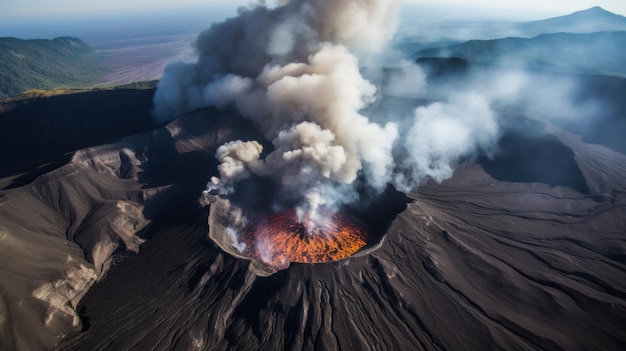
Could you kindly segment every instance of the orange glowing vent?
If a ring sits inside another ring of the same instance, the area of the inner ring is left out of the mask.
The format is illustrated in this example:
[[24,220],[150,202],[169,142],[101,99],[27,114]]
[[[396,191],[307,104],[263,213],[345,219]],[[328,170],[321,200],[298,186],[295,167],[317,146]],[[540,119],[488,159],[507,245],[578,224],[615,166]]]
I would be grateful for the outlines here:
[[245,254],[249,257],[253,257],[275,269],[286,269],[291,262],[310,263],[317,263],[334,261],[349,257],[364,247],[367,243],[367,235],[364,228],[346,215],[321,211],[316,215],[314,221],[306,217],[300,220],[297,215],[296,210],[290,209],[258,219],[246,227],[243,239],[247,246]]

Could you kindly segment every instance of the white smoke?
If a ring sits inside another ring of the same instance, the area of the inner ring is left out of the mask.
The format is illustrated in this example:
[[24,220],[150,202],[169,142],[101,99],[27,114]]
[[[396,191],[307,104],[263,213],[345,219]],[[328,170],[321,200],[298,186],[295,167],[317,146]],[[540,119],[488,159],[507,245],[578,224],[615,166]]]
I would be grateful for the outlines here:
[[[376,99],[377,88],[360,74],[358,57],[352,52],[374,52],[385,47],[396,29],[395,0],[292,0],[281,1],[275,9],[259,5],[239,11],[238,16],[214,25],[200,34],[195,45],[199,55],[197,64],[174,63],[166,67],[154,98],[154,116],[163,121],[200,107],[234,105],[244,117],[254,122],[275,147],[262,159],[262,145],[255,141],[235,141],[220,147],[215,155],[220,160],[219,178],[213,178],[207,187],[224,192],[231,192],[235,183],[251,174],[272,177],[282,184],[282,197],[301,202],[306,210],[313,212],[320,205],[331,208],[358,199],[352,184],[359,178],[371,188],[380,190],[395,179],[400,185],[417,184],[427,175],[439,181],[451,174],[450,162],[479,146],[486,146],[493,135],[488,119],[493,116],[482,110],[489,107],[473,99],[468,103],[469,112],[481,112],[481,117],[471,116],[465,108],[446,107],[440,104],[417,110],[414,124],[406,138],[400,139],[397,123],[374,123],[359,112]],[[398,145],[407,149],[409,158],[397,163],[393,157],[394,148]],[[394,174],[398,168],[411,174],[411,181]],[[406,85],[422,89],[425,78],[417,74],[422,81]],[[444,128],[451,128],[459,139],[451,140]],[[422,72],[412,68],[413,73]]]
[[236,229],[230,227],[226,227],[226,233],[229,238],[233,244],[233,245],[239,252],[240,253],[244,253],[247,247],[247,244],[239,241],[240,237],[240,236]]
[[495,116],[486,99],[480,95],[469,93],[464,93],[451,99],[450,103],[437,103],[415,109],[414,123],[408,132],[405,147],[407,156],[402,162],[404,172],[395,175],[395,184],[401,188],[407,190],[418,185],[424,178],[428,177],[440,182],[452,176],[453,171],[452,164],[460,157],[469,155],[480,150],[490,150],[494,148],[499,131]]
[[250,174],[250,169],[259,171],[263,168],[259,160],[263,147],[256,141],[245,142],[237,140],[225,144],[219,147],[215,155],[220,163],[218,169],[220,177],[212,177],[211,181],[208,185],[208,190],[217,190],[223,194],[229,193],[233,190],[233,186],[236,181],[247,178]]

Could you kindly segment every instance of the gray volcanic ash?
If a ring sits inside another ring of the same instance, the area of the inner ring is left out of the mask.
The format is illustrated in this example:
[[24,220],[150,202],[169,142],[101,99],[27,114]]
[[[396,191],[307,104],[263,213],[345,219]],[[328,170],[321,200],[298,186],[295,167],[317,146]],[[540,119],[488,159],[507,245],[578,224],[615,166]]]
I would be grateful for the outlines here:
[[[358,216],[363,219],[380,220],[373,214],[387,208],[390,224],[384,223],[382,241],[366,252],[341,261],[310,265],[294,263],[287,269],[271,274],[235,251],[219,218],[232,225],[237,214],[220,200],[211,204],[208,227],[200,223],[207,217],[206,209],[194,211],[196,217],[179,224],[161,225],[139,254],[111,267],[106,278],[94,286],[83,299],[81,316],[89,325],[73,339],[63,343],[61,349],[185,349],[204,350],[227,349],[385,349],[468,350],[498,348],[507,349],[620,349],[626,345],[626,334],[622,328],[626,306],[624,224],[626,214],[625,156],[600,146],[584,144],[575,136],[552,127],[542,133],[555,137],[553,142],[545,145],[546,150],[575,161],[589,187],[591,195],[583,194],[565,186],[495,180],[479,164],[469,161],[459,166],[453,176],[440,184],[432,181],[405,196],[393,191],[382,198],[374,211]],[[192,119],[186,118],[175,127],[184,135]],[[212,237],[225,251],[206,240],[207,230]],[[208,116],[195,115],[196,124]],[[229,134],[223,126],[217,134]]]
[[[418,108],[410,115],[397,119],[379,119],[375,122],[360,112],[378,98],[377,87],[361,75],[357,52],[374,52],[385,47],[395,30],[395,2],[382,0],[355,1],[291,0],[271,8],[260,5],[241,10],[238,16],[212,26],[201,34],[195,42],[199,57],[196,63],[174,63],[167,67],[155,93],[153,114],[159,120],[167,120],[202,106],[232,106],[253,123],[263,135],[262,139],[229,141],[218,149],[215,156],[219,161],[219,177],[211,177],[206,191],[224,196],[231,195],[240,183],[251,176],[271,179],[277,188],[263,212],[276,221],[289,222],[283,215],[295,207],[294,229],[286,233],[283,225],[257,226],[258,232],[247,236],[257,240],[247,244],[248,255],[266,257],[268,266],[287,268],[290,261],[302,261],[303,252],[293,253],[274,247],[262,251],[283,253],[288,259],[277,265],[275,256],[249,253],[263,241],[281,247],[288,242],[313,255],[332,256],[334,244],[318,242],[314,235],[299,241],[299,226],[327,227],[328,218],[344,218],[339,212],[345,207],[363,202],[363,194],[382,193],[389,183],[402,190],[409,190],[430,177],[440,182],[452,175],[452,164],[462,157],[493,148],[499,134],[496,118],[487,100],[478,94],[466,92],[452,94],[448,102],[439,102]],[[238,203],[245,213],[243,222],[259,217],[244,203]],[[238,237],[239,232],[231,228],[229,232],[235,247],[247,246]],[[420,73],[419,67],[410,64],[405,72]],[[393,84],[399,90],[407,89],[404,84]],[[310,251],[310,244],[317,249],[326,252]],[[267,238],[274,234],[284,239]]]
[[[554,127],[541,129],[546,155],[571,160],[583,176],[589,194],[574,190],[567,185],[548,185],[532,179],[497,180],[471,159],[461,164],[451,178],[441,183],[428,182],[404,195],[392,190],[367,212],[354,214],[381,237],[368,250],[344,260],[313,265],[292,263],[289,268],[270,275],[250,259],[232,254],[213,243],[231,243],[217,218],[234,214],[220,209],[220,201],[203,208],[196,203],[199,194],[219,163],[211,157],[228,140],[260,138],[251,126],[233,113],[204,109],[182,117],[161,128],[125,138],[119,142],[76,152],[68,163],[27,184],[0,191],[2,299],[7,318],[0,324],[4,349],[82,349],[191,350],[238,349],[380,349],[384,348],[441,350],[510,349],[623,349],[626,343],[624,312],[626,305],[626,247],[623,236],[626,217],[626,157],[601,146],[582,143],[580,138]],[[116,264],[101,270],[100,265],[117,247]],[[147,239],[138,254],[119,259],[120,255]],[[510,154],[491,159],[493,170],[505,164]],[[500,112],[503,117],[522,121],[527,117]],[[525,143],[506,150],[523,153]],[[233,195],[241,196],[249,189],[244,187]],[[524,139],[505,136],[511,142]]]
[[[133,136],[113,144],[84,149],[64,154],[57,149],[67,145],[46,146],[51,138],[70,139],[68,145],[80,145],[95,127],[106,125],[90,142],[114,139],[121,133],[132,133],[137,124],[127,124],[127,129],[114,128],[118,118],[124,119],[134,112],[139,123],[149,121],[149,101],[153,91],[125,92],[132,96],[144,96],[148,99],[118,100],[124,92],[93,92],[23,101],[2,119],[3,131],[12,130],[31,142],[26,151],[21,148],[23,142],[4,146],[6,166],[0,169],[2,189],[0,193],[0,302],[3,318],[0,324],[1,348],[8,350],[50,349],[67,333],[79,331],[84,325],[75,310],[83,294],[103,275],[115,260],[113,255],[134,252],[150,237],[161,220],[154,221],[163,215],[164,206],[173,201],[188,203],[167,211],[169,215],[181,218],[198,207],[196,200],[204,187],[208,166],[217,167],[216,162],[200,168],[198,160],[207,160],[230,135],[257,136],[246,132],[246,128],[238,128],[238,133],[218,134],[219,123],[186,124],[186,131],[172,123],[166,128]],[[46,125],[50,116],[73,127],[57,131],[43,128],[20,129],[20,118],[29,120],[35,125]],[[91,113],[91,124],[81,123],[85,115],[75,114],[77,107],[83,108],[89,103],[96,107],[105,105],[109,107]],[[186,169],[206,170],[199,178],[169,169],[181,162],[187,163]],[[20,154],[26,162],[14,163],[10,157],[19,159]],[[84,138],[71,138],[80,133]],[[36,138],[42,132],[46,138]]]
[[[241,10],[238,16],[212,26],[200,34],[195,44],[200,58],[196,63],[174,63],[167,67],[155,93],[154,115],[160,120],[169,119],[198,107],[232,105],[245,117],[252,121],[272,144],[265,153],[262,141],[231,141],[220,148],[216,156],[220,159],[219,177],[213,177],[207,188],[227,195],[235,184],[253,174],[276,179],[279,184],[275,207],[295,202],[300,214],[305,212],[313,219],[318,208],[336,212],[341,205],[359,202],[358,186],[381,192],[389,182],[408,190],[430,176],[440,181],[451,175],[451,163],[478,150],[492,147],[498,135],[498,128],[487,100],[476,94],[459,94],[451,104],[439,103],[419,109],[413,116],[403,116],[403,120],[414,118],[404,131],[399,130],[399,121],[389,120],[374,122],[360,112],[378,97],[376,87],[361,75],[357,53],[379,51],[387,45],[396,28],[395,2],[384,0],[294,0],[281,2],[277,7],[255,6]],[[403,153],[401,162],[393,158],[396,153]],[[419,71],[418,67],[410,65],[408,71]]]

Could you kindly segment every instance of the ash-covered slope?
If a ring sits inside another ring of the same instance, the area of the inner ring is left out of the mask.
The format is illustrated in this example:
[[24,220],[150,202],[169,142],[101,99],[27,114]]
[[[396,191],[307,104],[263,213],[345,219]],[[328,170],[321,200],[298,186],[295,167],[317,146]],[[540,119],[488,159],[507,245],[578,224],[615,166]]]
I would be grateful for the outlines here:
[[[8,191],[2,191],[0,197],[0,253],[0,285],[4,319],[0,330],[3,349],[38,349],[54,345],[58,336],[80,326],[80,320],[73,309],[86,290],[97,279],[110,255],[120,246],[135,252],[143,240],[136,234],[149,222],[142,214],[144,203],[149,197],[149,193],[132,183],[110,174],[101,174],[82,167],[79,163],[72,163],[40,177],[28,186]],[[118,153],[106,155],[115,157]]]
[[[129,136],[113,144],[84,149],[71,153],[63,153],[65,147],[72,149],[85,143],[103,142],[140,129],[146,120],[141,117],[149,114],[149,104],[142,109],[141,92],[126,95],[123,91],[116,93],[95,92],[57,98],[30,106],[28,102],[12,111],[31,110],[31,114],[22,115],[35,125],[29,129],[14,128],[18,122],[26,125],[13,115],[1,115],[2,132],[20,134],[24,140],[17,144],[2,144],[9,158],[25,151],[19,147],[30,139],[31,147],[25,153],[42,162],[2,163],[0,183],[4,189],[0,191],[0,312],[0,348],[8,350],[50,349],[66,334],[80,330],[82,324],[75,309],[81,297],[97,279],[102,277],[113,260],[112,255],[139,251],[140,245],[154,233],[160,222],[184,217],[189,208],[195,210],[198,206],[196,200],[204,187],[209,170],[217,166],[210,162],[217,146],[232,136],[233,125],[219,128],[219,123],[237,123],[237,118],[200,124],[184,117],[164,128]],[[107,106],[92,114],[80,113],[91,101]],[[52,120],[56,117],[70,126],[56,134]],[[211,109],[201,112],[202,116],[223,115]],[[126,129],[114,127],[133,117],[136,121],[126,121]],[[48,141],[34,137],[42,132]],[[91,119],[86,123],[75,118]]]
[[[180,190],[181,183],[172,185],[181,196],[163,205],[169,210],[186,204],[186,215],[153,227],[153,238],[142,246],[141,252],[110,268],[108,275],[89,291],[78,308],[85,328],[60,345],[58,349],[211,350],[234,349],[357,349],[364,350],[403,349],[445,350],[509,349],[539,350],[621,349],[626,346],[625,318],[626,298],[626,245],[623,233],[626,226],[626,156],[597,145],[585,144],[576,136],[551,126],[540,135],[550,137],[545,150],[574,162],[574,179],[558,178],[557,184],[547,185],[530,176],[524,179],[496,179],[471,160],[461,164],[452,178],[440,184],[429,183],[405,195],[391,191],[381,201],[396,214],[384,219],[385,235],[380,244],[372,250],[339,262],[319,264],[292,264],[290,268],[265,277],[258,276],[248,260],[233,257],[208,239],[207,215],[218,207],[192,208],[194,189]],[[204,152],[212,147],[206,136],[188,133],[210,122],[213,136],[234,137],[240,127],[207,121],[200,113],[172,123],[167,129],[176,137],[177,153]],[[176,153],[154,152],[152,160],[158,164],[168,164]],[[176,167],[193,169],[196,160],[181,158]],[[574,190],[568,184],[577,182],[582,176],[587,188]],[[145,176],[159,177],[155,168]],[[174,178],[166,177],[161,184],[171,183]],[[525,152],[521,146],[510,152]],[[211,167],[198,172],[215,172]]]
[[46,96],[45,92],[40,96],[27,97],[20,99],[6,100],[0,103],[0,162],[2,166],[0,177],[6,177],[11,171],[32,168],[29,162],[47,162],[63,154],[88,147],[112,142],[118,139],[156,126],[150,114],[154,89],[116,89],[114,90],[97,90]]
[[[220,207],[198,200],[208,178],[216,173],[215,149],[228,140],[261,138],[247,122],[231,112],[204,108],[180,118],[165,126],[126,137],[114,143],[84,149],[62,157],[57,166],[19,184],[3,179],[1,183],[11,188],[0,191],[0,283],[2,320],[0,330],[3,349],[118,349],[151,350],[288,349],[413,349],[436,350],[517,349],[621,349],[626,346],[625,319],[626,297],[626,199],[626,156],[599,145],[587,144],[574,134],[527,119],[524,113],[501,109],[498,114],[512,126],[531,124],[533,128],[505,127],[501,151],[493,159],[465,160],[452,178],[441,184],[428,183],[406,195],[390,189],[363,217],[383,236],[367,250],[343,261],[320,264],[297,264],[271,275],[261,274],[249,260],[232,256],[209,239],[209,231],[220,223],[208,222]],[[527,157],[529,145],[540,144],[542,151]],[[512,158],[523,175],[503,171],[511,168]],[[564,167],[566,172],[550,177],[544,176]]]

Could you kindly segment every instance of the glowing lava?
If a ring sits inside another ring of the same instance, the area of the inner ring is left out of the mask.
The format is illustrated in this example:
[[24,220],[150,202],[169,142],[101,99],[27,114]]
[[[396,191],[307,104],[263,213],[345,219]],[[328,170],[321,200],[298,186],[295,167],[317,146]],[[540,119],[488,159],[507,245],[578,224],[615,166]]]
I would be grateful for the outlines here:
[[313,221],[308,218],[300,220],[295,210],[291,209],[261,218],[246,227],[243,239],[246,244],[246,256],[256,258],[274,269],[286,269],[291,262],[310,263],[317,263],[334,261],[349,257],[364,247],[367,243],[367,233],[363,227],[346,215],[338,213],[319,212]]

